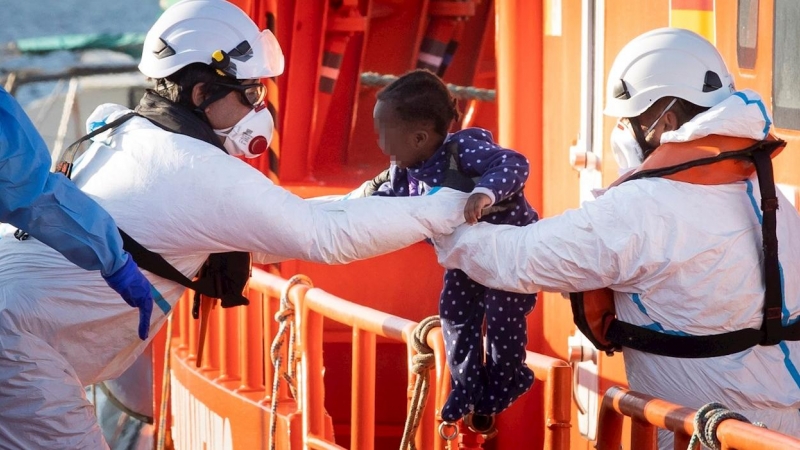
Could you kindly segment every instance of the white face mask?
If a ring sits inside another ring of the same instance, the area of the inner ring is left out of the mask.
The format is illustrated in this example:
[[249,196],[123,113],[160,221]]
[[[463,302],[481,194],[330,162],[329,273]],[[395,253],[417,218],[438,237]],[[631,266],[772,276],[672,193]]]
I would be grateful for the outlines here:
[[[631,124],[618,121],[611,135],[611,144],[614,155],[619,167],[619,174],[621,175],[642,164],[644,157],[644,152],[632,129],[630,129]],[[660,121],[665,115],[677,102],[677,98],[673,98],[671,102],[665,107],[661,113],[652,123],[643,134],[643,138],[647,139]],[[647,142],[648,148],[648,153],[654,150]]]
[[229,154],[233,156],[243,156],[247,158],[255,158],[266,152],[271,141],[274,128],[274,123],[271,115],[265,104],[261,103],[253,109],[231,128],[220,130],[215,129],[214,132],[219,136],[225,138],[223,145]]
[[619,173],[620,175],[642,164],[643,160],[643,152],[639,144],[634,137],[631,130],[621,122],[617,122],[611,134],[610,139],[611,147],[616,161],[619,167]]

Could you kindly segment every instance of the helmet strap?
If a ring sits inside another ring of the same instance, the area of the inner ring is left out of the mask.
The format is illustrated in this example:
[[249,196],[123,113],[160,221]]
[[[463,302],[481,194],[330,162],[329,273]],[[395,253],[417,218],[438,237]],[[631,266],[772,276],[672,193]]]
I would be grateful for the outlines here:
[[229,94],[233,90],[223,88],[218,92],[208,97],[199,105],[195,108],[195,112],[207,120],[205,109],[211,104],[215,102],[220,100]]

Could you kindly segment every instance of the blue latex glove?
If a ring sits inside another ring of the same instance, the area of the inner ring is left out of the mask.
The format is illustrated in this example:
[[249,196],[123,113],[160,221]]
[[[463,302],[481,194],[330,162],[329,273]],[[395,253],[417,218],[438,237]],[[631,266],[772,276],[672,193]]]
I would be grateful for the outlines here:
[[127,304],[133,307],[139,308],[139,319],[138,334],[141,340],[145,340],[148,336],[153,305],[153,299],[151,293],[151,284],[143,275],[134,261],[130,254],[126,254],[127,260],[125,264],[113,274],[104,278],[110,287],[120,294]]

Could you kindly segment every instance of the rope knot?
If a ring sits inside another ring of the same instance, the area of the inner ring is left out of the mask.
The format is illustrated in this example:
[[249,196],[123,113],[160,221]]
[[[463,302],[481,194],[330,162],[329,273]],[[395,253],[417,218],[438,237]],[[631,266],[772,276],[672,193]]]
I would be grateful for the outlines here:
[[294,308],[283,308],[277,312],[274,317],[275,321],[280,323],[284,323],[288,320],[293,320],[295,311]]
[[435,356],[432,349],[427,345],[427,336],[431,329],[436,327],[440,327],[440,320],[438,316],[430,316],[419,323],[415,328],[412,334],[412,346],[417,353],[412,357],[412,371],[417,374],[421,375],[423,374],[427,376],[427,371],[435,366]]
[[422,354],[418,353],[412,357],[412,372],[417,374],[421,374],[425,373],[435,366],[435,355],[432,353],[426,354]]

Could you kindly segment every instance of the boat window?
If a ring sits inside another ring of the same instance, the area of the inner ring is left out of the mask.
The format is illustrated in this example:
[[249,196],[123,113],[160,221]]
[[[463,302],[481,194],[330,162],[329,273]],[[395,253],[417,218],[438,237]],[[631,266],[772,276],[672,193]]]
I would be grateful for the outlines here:
[[759,0],[738,0],[737,47],[737,54],[738,64],[740,68],[749,69],[754,69],[756,60],[757,48],[758,14]]
[[774,7],[774,29],[773,44],[774,48],[773,67],[773,108],[775,125],[780,128],[800,130],[800,89],[798,89],[798,80],[800,80],[800,54],[797,50],[797,45],[800,40],[800,29],[797,25],[800,20],[800,3],[796,0],[775,0]]

